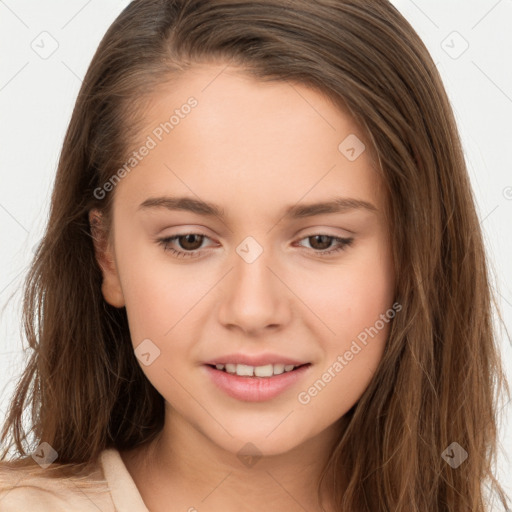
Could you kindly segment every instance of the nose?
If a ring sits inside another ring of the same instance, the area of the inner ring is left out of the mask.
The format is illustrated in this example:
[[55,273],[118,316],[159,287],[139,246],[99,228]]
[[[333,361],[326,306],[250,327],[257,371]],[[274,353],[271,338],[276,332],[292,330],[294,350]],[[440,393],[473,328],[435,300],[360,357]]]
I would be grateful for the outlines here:
[[270,329],[275,330],[281,329],[289,322],[291,314],[289,301],[292,294],[273,267],[270,255],[265,250],[252,263],[235,253],[234,258],[234,267],[228,275],[222,287],[220,298],[220,306],[218,312],[220,323],[226,328],[233,330],[238,329],[249,335],[266,334]]

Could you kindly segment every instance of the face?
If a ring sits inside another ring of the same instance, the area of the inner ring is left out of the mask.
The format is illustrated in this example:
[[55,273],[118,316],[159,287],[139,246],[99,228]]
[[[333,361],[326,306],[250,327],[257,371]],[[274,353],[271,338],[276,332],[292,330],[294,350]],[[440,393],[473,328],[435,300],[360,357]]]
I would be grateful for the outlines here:
[[[104,275],[103,293],[108,303],[126,307],[134,351],[145,375],[166,401],[167,419],[175,416],[217,446],[234,453],[250,442],[263,454],[280,454],[328,431],[357,402],[369,384],[382,357],[392,317],[394,279],[382,181],[373,164],[367,143],[353,120],[321,94],[305,86],[283,82],[262,83],[232,68],[205,65],[188,71],[175,84],[153,96],[140,141],[114,190],[112,243],[101,258]],[[258,375],[232,375],[231,371]],[[333,203],[329,206],[311,206],[318,203]]]

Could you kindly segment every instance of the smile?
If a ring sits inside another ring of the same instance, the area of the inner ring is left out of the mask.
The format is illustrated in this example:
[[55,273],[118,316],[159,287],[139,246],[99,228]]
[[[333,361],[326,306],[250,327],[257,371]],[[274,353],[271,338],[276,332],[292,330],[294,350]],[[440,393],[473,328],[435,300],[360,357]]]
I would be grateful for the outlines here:
[[236,364],[229,363],[225,364],[216,364],[215,367],[218,370],[224,371],[230,374],[235,374],[239,376],[252,377],[271,377],[275,375],[279,375],[285,372],[289,372],[303,365],[268,364],[263,366],[254,366],[243,364]]
[[252,366],[240,364],[224,364],[211,365],[207,364],[203,366],[215,386],[229,396],[238,400],[250,402],[259,402],[271,400],[290,388],[306,375],[310,373],[311,363],[296,366],[292,365],[270,364],[263,366]]

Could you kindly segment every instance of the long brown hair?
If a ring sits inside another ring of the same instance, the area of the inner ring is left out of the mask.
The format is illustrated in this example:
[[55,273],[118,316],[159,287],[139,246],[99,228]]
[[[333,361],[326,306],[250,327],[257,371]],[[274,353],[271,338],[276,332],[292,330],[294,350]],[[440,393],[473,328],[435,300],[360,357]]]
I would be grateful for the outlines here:
[[[480,227],[456,124],[440,76],[424,44],[404,17],[386,0],[135,0],[120,14],[101,41],[84,79],[62,149],[46,231],[25,282],[23,318],[24,328],[32,353],[13,398],[1,437],[5,460],[9,447],[26,456],[29,435],[48,443],[58,452],[58,462],[78,464],[93,461],[104,448],[127,449],[151,440],[161,431],[164,419],[163,399],[145,377],[133,352],[125,310],[108,305],[101,294],[102,274],[95,258],[88,212],[97,207],[104,215],[107,231],[114,191],[103,197],[93,193],[115,175],[137,140],[144,119],[142,107],[153,91],[196,63],[223,62],[235,64],[257,80],[296,81],[326,94],[335,104],[348,109],[365,130],[376,154],[390,196],[390,225],[397,279],[395,300],[404,307],[394,319],[383,359],[368,389],[345,417],[324,476],[334,475],[335,501],[340,511],[450,512],[487,511],[485,489],[490,484],[505,505],[507,498],[492,473],[496,450],[498,399],[508,386],[501,365],[492,318],[494,299]],[[451,467],[440,454],[455,441],[470,455],[457,469]],[[30,430],[23,427],[22,414],[29,405],[32,416]]]

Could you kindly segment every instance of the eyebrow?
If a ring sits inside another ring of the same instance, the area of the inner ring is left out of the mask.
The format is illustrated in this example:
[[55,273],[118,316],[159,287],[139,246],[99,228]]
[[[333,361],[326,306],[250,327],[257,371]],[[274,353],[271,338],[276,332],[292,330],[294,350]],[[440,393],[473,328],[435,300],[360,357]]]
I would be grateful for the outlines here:
[[[284,216],[294,219],[304,218],[324,214],[344,213],[355,210],[365,210],[376,213],[378,210],[372,203],[358,199],[342,197],[337,197],[332,200],[321,202],[305,204],[297,204],[287,207]],[[139,205],[139,210],[143,210],[153,208],[164,208],[170,210],[188,211],[199,215],[212,216],[216,216],[222,219],[225,217],[224,209],[212,203],[189,197],[179,197],[164,196],[158,197],[148,198]]]

